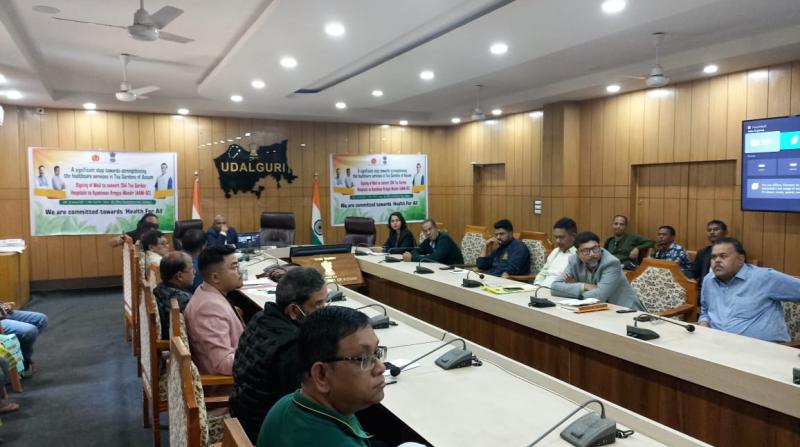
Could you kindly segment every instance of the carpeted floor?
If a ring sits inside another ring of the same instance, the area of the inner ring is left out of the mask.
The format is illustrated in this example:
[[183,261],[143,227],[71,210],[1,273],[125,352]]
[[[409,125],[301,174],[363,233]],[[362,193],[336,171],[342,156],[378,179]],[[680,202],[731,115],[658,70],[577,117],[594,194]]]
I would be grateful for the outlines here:
[[[9,392],[9,399],[20,404],[19,411],[2,415],[3,425],[0,429],[0,438],[5,440],[4,446],[84,447],[89,446],[152,446],[151,429],[142,428],[142,413],[141,386],[136,373],[136,365],[129,343],[123,340],[121,287],[86,291],[61,291],[34,294],[26,309],[45,313],[49,319],[49,325],[36,342],[34,356],[38,369],[35,377],[23,379],[24,392],[20,394]],[[162,446],[168,446],[167,415],[162,413],[161,426]]]

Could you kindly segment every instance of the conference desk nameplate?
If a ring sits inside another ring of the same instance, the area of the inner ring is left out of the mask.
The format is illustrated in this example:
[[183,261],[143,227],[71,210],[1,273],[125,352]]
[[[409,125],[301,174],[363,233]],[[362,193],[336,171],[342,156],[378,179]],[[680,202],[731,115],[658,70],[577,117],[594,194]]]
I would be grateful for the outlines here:
[[308,256],[297,256],[292,258],[292,262],[305,267],[310,267],[319,271],[323,276],[326,282],[333,282],[342,285],[358,285],[363,284],[363,277],[360,267],[353,254],[348,253],[342,254],[331,254]]
[[[668,323],[639,323],[657,331],[662,337],[652,341],[641,341],[626,336],[625,326],[631,323],[631,315],[608,311],[574,315],[560,308],[531,309],[527,307],[529,293],[494,295],[478,290],[459,287],[463,275],[436,270],[434,275],[414,275],[412,263],[386,264],[368,256],[359,259],[371,297],[445,329],[457,332],[484,346],[685,432],[713,443],[725,444],[736,439],[738,432],[750,431],[751,435],[740,439],[754,439],[752,432],[773,430],[774,445],[800,445],[800,387],[791,383],[791,370],[800,364],[796,349],[700,327],[693,334]],[[720,427],[706,420],[708,407],[719,413]],[[499,278],[489,278],[492,283],[507,282]],[[664,409],[664,405],[672,405],[673,413]]]

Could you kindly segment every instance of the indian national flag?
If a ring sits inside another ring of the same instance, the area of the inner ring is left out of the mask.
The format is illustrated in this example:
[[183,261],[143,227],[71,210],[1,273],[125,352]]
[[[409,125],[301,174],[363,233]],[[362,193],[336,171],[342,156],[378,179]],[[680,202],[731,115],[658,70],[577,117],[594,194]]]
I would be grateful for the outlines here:
[[318,180],[318,176],[314,175],[313,191],[312,196],[311,232],[311,245],[320,245],[324,244],[323,230],[323,226],[321,218],[320,209],[319,189]]
[[193,190],[192,201],[192,212],[191,219],[202,219],[202,211],[200,199],[200,195],[199,176],[195,172],[195,178]]

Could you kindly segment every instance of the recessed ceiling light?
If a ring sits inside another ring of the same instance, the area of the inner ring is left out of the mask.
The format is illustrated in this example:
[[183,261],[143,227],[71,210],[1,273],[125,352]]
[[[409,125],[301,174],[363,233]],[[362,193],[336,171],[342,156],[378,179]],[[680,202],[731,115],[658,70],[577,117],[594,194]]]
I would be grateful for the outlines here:
[[459,124],[461,121],[462,120],[458,117],[455,117],[451,118],[451,123],[455,124]]
[[383,124],[382,126],[381,124],[381,128],[387,128],[391,127],[387,124]]
[[335,102],[335,107],[338,109],[345,109],[347,106],[345,102],[337,102],[336,104]]
[[243,97],[241,95],[235,94],[231,96],[230,95],[230,100],[234,102],[238,103],[243,101]]
[[616,84],[613,84],[606,86],[606,91],[609,93],[616,93],[620,91],[621,89],[622,88],[618,85]]
[[261,80],[257,79],[251,82],[251,86],[254,88],[259,89],[263,89],[265,86],[265,82]]
[[330,22],[325,27],[325,32],[330,36],[335,37],[339,37],[345,34],[345,27],[341,23],[335,22]]
[[718,66],[713,64],[709,64],[711,65],[708,65],[703,68],[703,72],[707,74],[712,74],[717,72],[718,70]]
[[490,51],[492,54],[499,55],[505,54],[508,50],[508,45],[504,43],[500,42],[499,42],[490,46]]
[[432,80],[435,76],[434,72],[430,70],[425,70],[421,72],[420,71],[419,77],[424,80]]
[[307,146],[306,143],[300,143],[300,147],[305,147]]
[[91,102],[88,102],[83,104],[83,108],[86,110],[95,110],[96,108],[96,104]]
[[7,82],[7,78],[4,75],[0,74],[0,84],[3,84]]
[[288,56],[287,56],[280,59],[280,64],[285,68],[295,68],[297,65],[297,60],[292,57]]
[[372,96],[377,97],[382,97],[384,93],[383,92],[382,90],[376,89],[371,92]]
[[486,125],[494,125],[498,122],[495,120],[488,120],[484,121]]
[[670,95],[671,91],[667,89],[660,88],[658,89],[653,89],[648,91],[647,94],[652,97],[665,97],[669,95]]
[[5,92],[5,96],[9,99],[11,100],[15,100],[22,99],[23,95],[19,91],[15,90],[9,90]]
[[538,118],[544,115],[542,111],[533,111],[529,113],[529,116],[532,118]]
[[626,0],[605,0],[601,5],[603,12],[607,14],[614,14],[620,12],[625,9],[626,5]]
[[187,115],[189,114],[189,110],[186,108],[179,108],[177,111],[178,114],[181,115]]
[[496,116],[500,116],[503,113],[501,109],[497,108],[491,111],[492,115]]
[[245,137],[247,137],[251,136],[251,133],[250,132],[246,132],[245,135]]
[[229,142],[233,142],[233,140],[231,139],[226,140]]
[[57,14],[61,12],[61,10],[57,8],[51,6],[41,5],[37,5],[32,7],[33,11],[45,14]]
[[406,120],[400,120],[399,123],[399,125],[403,126],[407,126],[408,125],[408,121]]
[[240,140],[243,138],[240,136],[235,137],[236,140]]

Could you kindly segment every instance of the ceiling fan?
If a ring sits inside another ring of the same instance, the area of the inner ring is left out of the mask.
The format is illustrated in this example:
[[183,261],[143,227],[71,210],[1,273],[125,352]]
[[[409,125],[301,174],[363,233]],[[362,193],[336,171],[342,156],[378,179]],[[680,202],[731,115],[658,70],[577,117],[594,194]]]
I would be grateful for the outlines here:
[[129,26],[116,25],[71,19],[57,17],[53,17],[54,19],[64,21],[96,25],[123,29],[127,30],[129,35],[134,39],[142,41],[146,41],[165,40],[180,43],[187,43],[195,41],[186,37],[162,31],[166,26],[182,14],[184,10],[171,6],[165,6],[152,14],[148,13],[144,8],[143,4],[144,0],[140,0],[140,7],[134,14],[133,24]]
[[471,116],[472,119],[476,121],[484,120],[486,117],[485,113],[481,110],[480,105],[480,95],[481,91],[484,86],[480,84],[474,86],[477,87],[478,91],[477,90],[476,106]]
[[669,83],[670,78],[665,75],[662,67],[660,64],[660,48],[666,34],[662,32],[657,32],[652,34],[654,44],[656,52],[656,56],[655,63],[651,69],[649,76],[627,76],[636,79],[642,79],[648,87],[655,88],[663,87]]
[[161,88],[157,86],[147,86],[133,89],[131,84],[127,79],[127,66],[130,56],[129,54],[123,54],[119,54],[122,65],[123,75],[123,79],[120,85],[120,89],[115,95],[118,101],[131,102],[140,99],[147,99],[148,97],[143,95],[154,92]]

